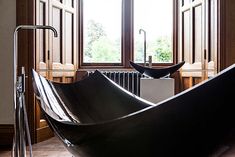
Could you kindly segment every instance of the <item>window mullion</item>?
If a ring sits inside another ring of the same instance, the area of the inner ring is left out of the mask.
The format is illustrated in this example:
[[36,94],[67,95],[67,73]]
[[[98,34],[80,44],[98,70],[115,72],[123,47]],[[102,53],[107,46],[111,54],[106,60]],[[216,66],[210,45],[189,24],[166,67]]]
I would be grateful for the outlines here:
[[133,24],[134,20],[133,19],[133,0],[123,0],[123,5],[122,26],[122,57],[123,63],[125,68],[129,68],[130,66],[129,61],[132,60],[133,60],[133,39],[134,41],[133,32],[134,31]]

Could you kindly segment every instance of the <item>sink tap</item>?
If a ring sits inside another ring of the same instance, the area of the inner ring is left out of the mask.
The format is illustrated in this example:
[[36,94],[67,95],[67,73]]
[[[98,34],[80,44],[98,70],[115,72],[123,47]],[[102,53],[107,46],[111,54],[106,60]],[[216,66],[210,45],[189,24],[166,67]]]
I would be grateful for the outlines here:
[[152,55],[148,56],[148,65],[151,69],[152,65],[152,56],[150,56]]
[[144,66],[146,66],[146,31],[142,29],[139,29],[139,33],[140,35],[142,31],[144,34]]

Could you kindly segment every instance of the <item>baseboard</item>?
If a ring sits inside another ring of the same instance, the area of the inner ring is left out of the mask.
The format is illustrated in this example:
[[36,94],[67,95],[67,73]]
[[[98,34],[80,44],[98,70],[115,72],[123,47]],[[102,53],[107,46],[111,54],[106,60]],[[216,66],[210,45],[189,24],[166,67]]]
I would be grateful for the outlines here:
[[0,124],[0,149],[7,149],[12,147],[13,140],[14,130],[14,125],[12,124]]
[[36,140],[37,143],[40,142],[44,141],[54,136],[54,134],[49,127],[50,126],[45,126],[41,128],[39,128],[35,131],[37,131],[37,142]]

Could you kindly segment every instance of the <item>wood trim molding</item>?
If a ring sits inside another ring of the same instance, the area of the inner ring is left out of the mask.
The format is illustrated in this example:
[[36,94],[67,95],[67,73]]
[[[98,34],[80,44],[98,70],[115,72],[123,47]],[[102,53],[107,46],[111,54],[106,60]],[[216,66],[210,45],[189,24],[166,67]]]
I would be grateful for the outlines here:
[[10,147],[12,147],[13,139],[14,132],[14,128],[13,124],[0,124],[0,138],[1,140],[0,145],[0,149],[12,148]]
[[218,0],[218,6],[217,4],[218,10],[218,15],[217,13],[218,21],[218,57],[217,61],[218,65],[218,71],[220,71],[226,68],[226,31],[226,1],[224,0]]
[[219,66],[219,71],[220,71],[233,64],[234,64],[235,60],[235,47],[234,45],[235,41],[234,37],[235,31],[234,29],[235,23],[234,17],[235,13],[234,8],[235,4],[233,0],[225,0],[227,1],[222,0],[218,0],[218,44],[219,56],[218,60]]
[[[125,68],[129,68],[131,67],[129,63],[129,61],[134,59],[133,56],[134,49],[134,45],[133,40],[134,36],[133,31],[134,33],[133,27],[134,23],[133,19],[134,13],[133,4],[134,4],[133,0],[126,0],[125,3],[123,3],[122,22],[122,57],[122,61],[123,65]],[[130,16],[127,16],[128,15]]]
[[39,128],[36,130],[37,134],[37,142],[36,140],[37,143],[40,142],[44,141],[54,136],[53,130],[52,132],[49,126],[45,126],[40,128]]
[[[32,84],[32,79],[31,69],[35,67],[35,31],[29,30],[23,30],[19,32],[18,45],[18,65],[19,67],[24,66],[26,71],[26,76],[28,76],[26,79],[26,88],[29,90],[26,90],[25,97],[26,106],[28,115],[28,118],[31,136],[32,143],[35,143],[36,135],[35,114],[34,94]],[[36,6],[35,0],[17,0],[16,3],[16,25],[33,25],[36,23],[35,18],[36,11],[35,4]]]
[[179,31],[178,25],[179,27],[178,22],[179,20],[178,15],[179,13],[178,8],[179,10],[178,3],[174,0],[173,1],[173,64],[175,64],[181,61],[179,60],[180,56],[179,58],[178,47],[178,34],[179,36],[178,29]]

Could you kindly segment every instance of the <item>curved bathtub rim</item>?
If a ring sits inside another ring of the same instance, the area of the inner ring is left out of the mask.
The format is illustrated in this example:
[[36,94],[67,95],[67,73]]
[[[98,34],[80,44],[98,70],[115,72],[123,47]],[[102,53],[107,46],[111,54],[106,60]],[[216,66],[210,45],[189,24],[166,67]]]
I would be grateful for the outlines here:
[[[144,109],[150,108],[155,106],[157,105],[153,103],[137,96],[128,91],[123,88],[122,88],[117,84],[109,78],[103,74],[99,71],[97,70],[91,75],[87,77],[82,80],[70,83],[61,83],[55,82],[51,80],[49,80],[38,73],[33,69],[32,68],[33,78],[33,84],[35,84],[34,78],[35,76],[33,75],[37,75],[37,77],[40,77],[44,79],[48,82],[54,85],[54,84],[58,85],[67,86],[72,86],[76,84],[79,84],[83,82],[88,79],[89,79],[96,75],[95,74],[99,73],[98,74],[103,77],[110,82],[111,82],[112,85],[118,88],[127,94],[134,99],[137,99],[143,103],[150,105]],[[117,118],[104,121],[91,123],[75,123],[71,121],[65,121],[56,119],[44,111],[43,112],[56,121],[66,124],[70,124],[82,126],[95,125],[110,123],[110,122],[125,118],[130,116],[130,114],[136,113],[135,112]],[[46,104],[43,100],[44,99],[41,99],[40,95],[35,94],[37,98],[38,101],[41,101]],[[39,105],[42,111],[41,105]],[[138,112],[142,110],[137,111]],[[38,91],[37,87],[36,88]]]
[[[183,96],[189,92],[198,89],[198,87],[201,87],[201,85],[206,84],[206,83],[220,78],[224,74],[228,71],[232,69],[235,71],[235,64],[234,64],[229,67],[225,69],[220,72],[213,78],[206,80],[205,80],[186,90],[171,97],[160,102],[159,102],[153,106],[150,106],[138,111],[131,113],[127,115],[123,116],[113,119],[99,122],[93,123],[75,123],[71,122],[67,123],[66,121],[59,121],[56,119],[55,119],[49,115],[45,112],[48,116],[56,121],[60,122],[61,123],[71,125],[71,124],[77,126],[93,126],[106,125],[110,123],[114,123],[119,121],[120,120],[124,120],[130,118],[134,118],[132,117],[137,116],[142,113],[145,113],[145,111],[149,111],[149,110],[158,108],[164,106],[167,102],[172,101],[173,101],[177,98],[179,98]],[[48,81],[52,82],[49,80],[48,80]]]

